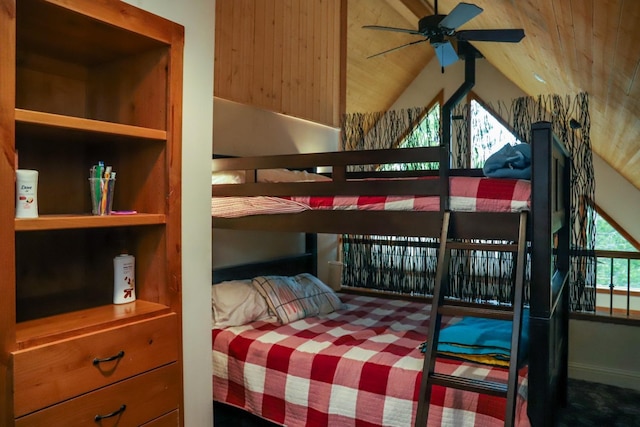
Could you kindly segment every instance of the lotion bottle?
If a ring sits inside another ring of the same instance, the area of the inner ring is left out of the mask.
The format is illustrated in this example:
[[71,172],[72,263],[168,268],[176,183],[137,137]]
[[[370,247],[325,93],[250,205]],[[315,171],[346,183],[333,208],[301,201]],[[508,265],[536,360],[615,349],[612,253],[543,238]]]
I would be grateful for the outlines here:
[[17,169],[16,174],[16,218],[38,218],[38,213],[37,191],[38,183],[38,170]]
[[122,254],[114,257],[114,289],[113,304],[122,304],[132,302],[136,300],[135,287],[135,260],[134,256],[127,254]]

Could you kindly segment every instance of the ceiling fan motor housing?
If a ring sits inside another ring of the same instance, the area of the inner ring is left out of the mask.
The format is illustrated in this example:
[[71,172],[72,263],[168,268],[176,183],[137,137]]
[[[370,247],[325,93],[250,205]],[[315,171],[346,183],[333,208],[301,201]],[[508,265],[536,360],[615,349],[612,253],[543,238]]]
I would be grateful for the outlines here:
[[437,36],[451,35],[454,33],[454,29],[450,29],[438,26],[440,23],[447,15],[436,14],[423,17],[419,21],[418,30],[421,34],[427,38],[431,38]]

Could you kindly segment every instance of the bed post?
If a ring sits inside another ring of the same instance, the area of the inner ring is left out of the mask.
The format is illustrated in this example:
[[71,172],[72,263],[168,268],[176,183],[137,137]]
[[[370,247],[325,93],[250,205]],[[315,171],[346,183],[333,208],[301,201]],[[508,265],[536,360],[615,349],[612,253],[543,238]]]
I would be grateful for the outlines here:
[[[569,161],[567,151],[554,139],[550,122],[539,122],[532,125],[532,193],[531,254],[530,341],[536,345],[531,345],[529,359],[529,381],[528,414],[533,427],[552,426],[556,423],[558,404],[566,401],[566,390],[568,331],[568,283],[570,222],[569,217]],[[556,263],[554,267],[554,235],[557,231]]]
[[315,276],[319,275],[318,274],[318,250],[317,243],[318,241],[317,234],[313,233],[305,233],[305,253],[310,257],[309,264],[310,270],[309,272]]

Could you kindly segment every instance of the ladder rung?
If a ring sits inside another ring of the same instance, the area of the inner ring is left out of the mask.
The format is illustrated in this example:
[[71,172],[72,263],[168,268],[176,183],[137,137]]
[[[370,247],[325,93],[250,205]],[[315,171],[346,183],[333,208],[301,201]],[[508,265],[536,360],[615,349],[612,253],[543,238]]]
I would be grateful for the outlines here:
[[502,252],[518,252],[518,244],[505,244],[483,243],[462,242],[454,241],[446,241],[446,249],[469,250],[491,251]]
[[506,397],[507,393],[507,384],[498,382],[483,380],[468,378],[437,373],[434,373],[430,375],[431,382],[438,385],[485,394],[487,394],[502,397]]
[[510,310],[474,307],[454,305],[442,305],[438,307],[438,313],[443,315],[454,316],[467,316],[485,318],[503,320],[513,320],[513,311]]

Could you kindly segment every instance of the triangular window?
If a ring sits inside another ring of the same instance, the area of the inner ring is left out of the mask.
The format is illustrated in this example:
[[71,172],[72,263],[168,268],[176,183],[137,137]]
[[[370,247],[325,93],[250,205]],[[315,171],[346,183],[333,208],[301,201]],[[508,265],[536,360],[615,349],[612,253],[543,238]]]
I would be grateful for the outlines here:
[[408,148],[417,147],[436,146],[440,144],[440,133],[439,129],[440,121],[440,107],[439,103],[435,103],[426,112],[420,120],[398,144],[398,148]]
[[636,252],[638,251],[629,240],[622,235],[620,233],[605,217],[606,215],[597,212],[595,221],[597,233],[595,248],[597,250],[625,251]]
[[471,168],[482,168],[487,158],[508,143],[512,145],[522,143],[507,126],[501,118],[476,99],[471,99],[470,104],[471,127],[470,134],[470,144]]
[[[415,124],[396,144],[396,148],[407,148],[436,146],[440,145],[440,104],[436,102],[430,106]],[[396,171],[403,170],[433,170],[438,168],[437,163],[423,162],[419,163],[389,164],[381,165],[380,170],[392,170]]]

